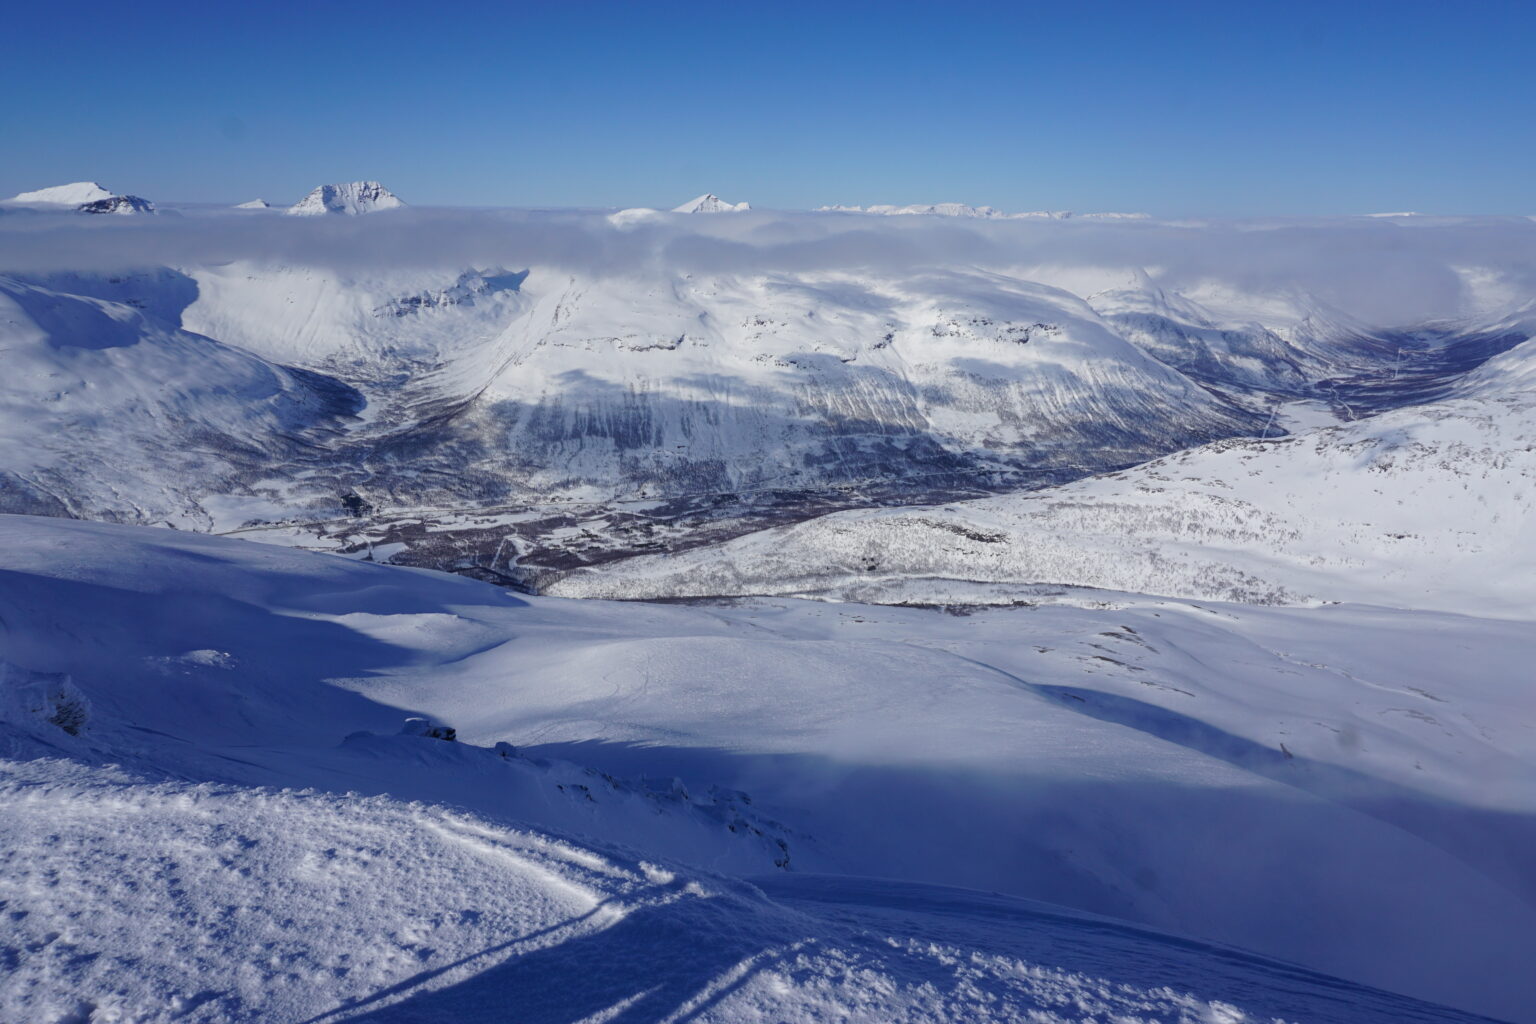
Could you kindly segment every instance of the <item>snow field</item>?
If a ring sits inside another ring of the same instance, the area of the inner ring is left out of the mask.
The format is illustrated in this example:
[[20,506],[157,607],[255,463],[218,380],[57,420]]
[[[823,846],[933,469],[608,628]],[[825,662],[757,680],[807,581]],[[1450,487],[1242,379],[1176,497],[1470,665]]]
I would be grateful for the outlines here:
[[[1533,731],[1523,688],[1533,651],[1525,623],[1360,607],[1261,608],[1111,594],[970,614],[782,600],[696,607],[525,599],[470,581],[207,536],[8,516],[2,519],[4,660],[34,673],[65,672],[90,704],[85,727],[72,737],[36,713],[4,724],[10,758],[68,757],[82,765],[118,764],[142,779],[201,780],[236,790],[298,788],[463,809],[491,831],[491,846],[523,856],[507,831],[563,835],[588,880],[594,863],[659,864],[678,877],[837,874],[1007,893],[1275,955],[1341,977],[1518,1021],[1531,999],[1524,971],[1536,929],[1536,881],[1530,873]],[[664,990],[679,1006],[760,947]],[[493,972],[464,991],[466,1020],[488,1012],[503,984]],[[397,733],[416,714],[454,726],[459,743]],[[639,930],[590,947],[609,957],[647,941]],[[1179,990],[1244,1007],[1244,1001],[1191,982]],[[622,980],[593,1014],[641,993]],[[1282,1000],[1264,1013],[1310,1020]],[[991,1014],[1034,1004],[1000,996]]]

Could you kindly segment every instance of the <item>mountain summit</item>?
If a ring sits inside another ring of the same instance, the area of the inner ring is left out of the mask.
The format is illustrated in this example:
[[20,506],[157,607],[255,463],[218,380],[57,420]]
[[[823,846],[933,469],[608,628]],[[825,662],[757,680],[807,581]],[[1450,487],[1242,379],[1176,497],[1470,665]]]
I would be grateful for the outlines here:
[[299,202],[288,209],[287,213],[293,215],[311,215],[334,214],[355,215],[402,207],[406,204],[376,180],[318,186]]
[[711,193],[699,196],[692,200],[674,208],[672,212],[681,213],[703,213],[742,212],[751,210],[750,203],[746,202],[731,204]]
[[79,206],[91,202],[111,198],[114,194],[96,182],[78,182],[70,184],[55,186],[18,194],[9,201],[20,204],[38,204]]
[[21,193],[7,201],[7,205],[34,206],[48,208],[72,208],[76,211],[97,214],[105,213],[118,214],[150,213],[154,211],[153,204],[141,197],[114,193],[95,182],[78,182]]

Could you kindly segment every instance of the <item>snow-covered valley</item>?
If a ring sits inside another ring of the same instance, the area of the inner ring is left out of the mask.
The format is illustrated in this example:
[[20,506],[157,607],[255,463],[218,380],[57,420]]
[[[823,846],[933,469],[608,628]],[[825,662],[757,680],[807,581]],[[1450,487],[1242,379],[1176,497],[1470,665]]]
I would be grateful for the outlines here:
[[1003,214],[950,204],[778,213],[706,194],[671,211],[477,211],[410,208],[376,181],[320,187],[292,206],[88,210],[117,196],[93,182],[24,194],[0,207],[0,903],[0,1021],[306,1021],[1375,1021],[1536,1020],[1536,701],[1536,222],[1521,218],[1370,218],[1233,224]]
[[726,544],[670,555],[650,555],[565,575],[545,587],[553,595],[633,598],[792,594],[897,604],[1004,604],[1030,600],[1032,585],[1066,585],[1207,599],[1305,606],[1344,601],[1528,619],[1536,612],[1536,394],[1506,384],[1536,355],[1517,348],[1464,386],[1467,396],[1405,408],[1342,425],[1315,427],[1278,439],[1233,439],[1166,456],[1131,469],[1044,490],[933,506],[844,512],[742,536]]
[[[720,540],[842,509],[933,503],[1060,484],[1228,438],[1282,437],[1289,409],[1307,403],[1329,423],[1448,396],[1469,372],[1530,336],[1527,249],[1534,224],[1493,219],[1406,228],[1376,221],[1224,228],[1109,221],[1003,220],[850,214],[526,213],[411,210],[375,181],[323,187],[291,209],[342,215],[271,218],[258,210],[174,211],[175,217],[91,218],[28,209],[0,220],[0,333],[12,370],[1,383],[0,509],[254,536],[536,586],[569,569]],[[1329,245],[1395,253],[1381,280],[1339,282],[1289,253],[1316,233]],[[1298,263],[1275,271],[1276,251]]]

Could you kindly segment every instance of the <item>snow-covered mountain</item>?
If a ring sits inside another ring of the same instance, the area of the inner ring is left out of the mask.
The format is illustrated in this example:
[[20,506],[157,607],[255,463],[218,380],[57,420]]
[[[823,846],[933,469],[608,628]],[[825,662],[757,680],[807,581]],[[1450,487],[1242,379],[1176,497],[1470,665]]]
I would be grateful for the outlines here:
[[259,210],[271,209],[272,205],[263,199],[259,198],[239,204],[237,204],[232,208],[236,209]]
[[310,216],[331,214],[356,215],[404,207],[406,204],[376,180],[353,182],[318,186],[286,211],[290,215]]
[[1158,459],[1129,470],[1032,493],[916,508],[845,512],[662,558],[649,557],[576,573],[549,586],[548,592],[570,596],[657,597],[809,593],[853,600],[957,604],[1025,601],[1039,584],[1083,586],[1194,598],[1305,605],[1342,601],[1460,611],[1495,616],[1536,614],[1536,401],[1518,402],[1459,400],[1405,409],[1349,424],[1305,430],[1281,439],[1223,441]]
[[[1536,339],[1489,358],[1463,377],[1444,373],[1467,356],[1458,349],[1536,335],[1536,317],[1528,308],[1505,322],[1393,363],[1393,376],[1332,388],[1333,410],[1306,401],[1284,407],[1291,436],[1217,441],[1111,474],[1030,493],[916,508],[849,511],[664,558],[642,557],[599,570],[580,570],[548,587],[550,594],[633,598],[811,594],[855,600],[942,604],[1022,600],[1039,584],[1082,586],[1192,598],[1291,604],[1348,601],[1499,616],[1536,615]],[[1305,429],[1306,419],[1330,423],[1338,416],[1363,418]]]
[[[967,261],[929,251],[966,237],[960,224],[915,247],[933,228],[909,217],[854,229],[829,217],[699,218],[486,214],[348,223],[211,217],[178,225],[175,245],[206,235],[215,254],[137,271],[16,272],[3,280],[9,303],[0,331],[39,371],[0,380],[0,395],[15,426],[0,451],[0,508],[217,530],[259,528],[264,537],[536,582],[555,572],[636,552],[670,550],[845,508],[940,502],[1067,482],[1230,437],[1279,438],[1292,422],[1278,407],[1307,401],[1344,420],[1446,398],[1477,365],[1532,334],[1509,298],[1521,295],[1517,267],[1450,271],[1467,294],[1440,307],[1461,317],[1396,325],[1342,309],[1323,281],[1260,287],[1230,271],[1177,280],[1155,265],[1100,257],[1050,264],[1009,254],[1002,242],[1050,234],[1052,255],[1089,237],[1140,245],[1159,231],[1016,221],[980,224]],[[552,255],[525,264],[432,255],[457,234],[497,257],[532,238]],[[1171,243],[1255,246],[1268,234],[1180,228]],[[280,254],[234,259],[220,233],[242,232]],[[1399,230],[1354,219],[1348,232]],[[874,240],[855,260],[846,247]]]
[[91,214],[138,214],[155,212],[153,204],[141,197],[113,193],[95,182],[79,182],[21,193],[6,201],[7,205],[45,209],[68,209]]
[[[9,510],[49,514],[80,514],[133,519],[155,507],[164,509],[231,488],[243,473],[261,477],[291,460],[301,460],[363,405],[360,396],[342,384],[310,372],[287,368],[173,326],[191,280],[164,270],[148,279],[53,278],[54,288],[0,277],[0,322],[12,371],[0,395],[5,465],[0,491]],[[64,491],[55,490],[48,480],[74,480]]]
[[711,193],[706,193],[674,208],[672,212],[679,213],[706,213],[739,212],[749,211],[751,207],[749,203],[743,202],[733,204],[725,201]]
[[23,192],[11,198],[10,202],[21,204],[53,205],[79,207],[84,204],[110,198],[115,194],[95,182],[78,182],[65,185],[55,186],[32,191]]
[[83,204],[79,208],[80,212],[91,214],[112,214],[125,215],[151,213],[156,212],[153,204],[140,197],[128,195],[117,195]]
[[[150,459],[183,466],[105,488],[79,464],[124,465],[120,439],[95,449],[79,418],[122,373],[102,362],[99,381],[79,363],[63,403],[41,404],[29,389],[11,399],[56,446],[18,445],[6,470],[80,515],[236,527],[246,520],[329,510],[354,486],[375,506],[470,505],[561,498],[611,500],[846,488],[969,489],[994,481],[1064,477],[1130,464],[1192,443],[1259,430],[1262,417],[1206,390],[1120,339],[1081,301],[1025,282],[954,272],[893,277],[846,274],[597,278],[495,269],[452,275],[400,272],[366,277],[311,268],[230,264],[182,272],[13,283],[10,331],[51,361],[70,351],[84,326],[45,313],[71,295],[121,336],[112,359],[139,358],[129,338],[196,335],[207,352],[320,374],[329,394],[358,396],[361,414],[304,459],[330,468],[274,486],[244,458],[269,446],[259,435],[195,451],[146,439]],[[183,417],[153,397],[142,407],[153,424],[178,424]],[[215,379],[189,369],[169,376],[198,394]],[[200,486],[236,519],[188,495]]]
[[1303,611],[1104,595],[968,616],[782,600],[703,608],[527,599],[472,581],[185,533],[25,517],[0,518],[0,893],[10,918],[0,1016],[30,1021],[86,1012],[146,1020],[305,1021],[337,1005],[370,1019],[566,1020],[625,1005],[654,1018],[707,1005],[710,1019],[1020,1020],[1096,1021],[1112,1014],[1191,1020],[1459,1021],[1460,1009],[1529,1022],[1536,886],[1527,856],[1533,807],[1528,623],[1355,608]]

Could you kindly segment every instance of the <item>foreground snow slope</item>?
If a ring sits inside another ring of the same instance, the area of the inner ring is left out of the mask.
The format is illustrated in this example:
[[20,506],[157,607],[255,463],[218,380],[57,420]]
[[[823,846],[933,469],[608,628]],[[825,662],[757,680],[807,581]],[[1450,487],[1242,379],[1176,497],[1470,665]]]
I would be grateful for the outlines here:
[[[1304,611],[1062,592],[1046,607],[955,615],[784,600],[699,608],[524,599],[471,581],[196,535],[48,519],[0,518],[0,659],[7,663],[0,742],[13,762],[3,798],[8,912],[21,915],[2,996],[22,1019],[81,1010],[60,996],[146,1018],[178,1008],[206,1019],[303,1019],[359,998],[343,1019],[481,1019],[520,1004],[531,1020],[572,1020],[616,1007],[614,1018],[805,1019],[843,1012],[875,1019],[1089,1019],[1113,1012],[1189,1019],[1455,1019],[1453,1014],[1117,926],[1106,930],[1011,901],[924,891],[916,883],[998,891],[1256,950],[1360,982],[1512,1020],[1530,1020],[1536,908],[1536,728],[1526,690],[1535,645],[1528,623],[1341,606]],[[427,714],[458,728],[459,743],[397,733],[406,714]],[[799,880],[816,873],[890,878],[901,884]],[[716,876],[764,876],[768,899]]]
[[685,872],[441,808],[377,798],[158,782],[110,769],[84,769],[59,761],[13,764],[1,775],[0,890],[12,922],[3,946],[10,970],[0,986],[0,1016],[7,1020],[261,1021],[650,1021],[1030,1021],[1039,1023],[1131,1018],[1226,1022],[1285,1018],[1324,1022],[1472,1021],[1468,1016],[1244,954],[1005,897],[914,885],[796,876],[766,882],[765,888]]

